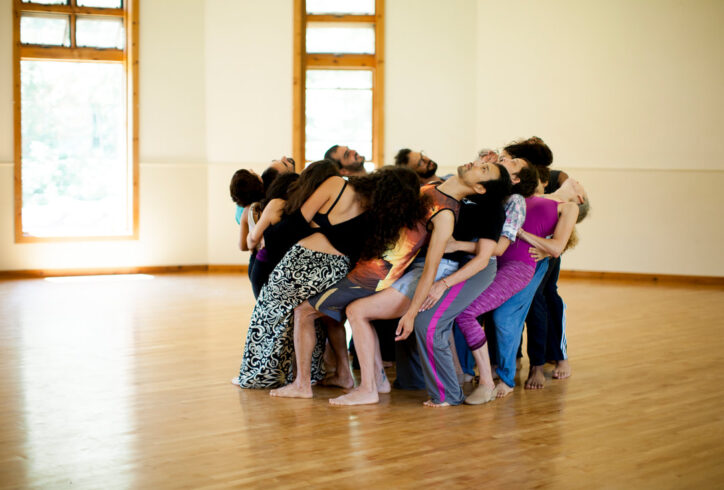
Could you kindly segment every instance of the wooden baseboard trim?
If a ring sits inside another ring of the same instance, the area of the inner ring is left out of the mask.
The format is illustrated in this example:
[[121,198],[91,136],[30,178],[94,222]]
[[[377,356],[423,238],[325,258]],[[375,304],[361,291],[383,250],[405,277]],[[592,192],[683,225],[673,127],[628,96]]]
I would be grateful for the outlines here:
[[[157,266],[113,268],[73,269],[49,269],[0,271],[0,279],[33,278],[65,276],[98,275],[129,274],[154,274],[196,272],[225,273],[247,273],[248,265],[181,265],[179,266]],[[724,277],[656,274],[625,273],[619,272],[584,271],[561,270],[560,278],[571,279],[626,280],[673,283],[682,283],[708,285],[724,286]]]
[[724,286],[724,277],[710,276],[702,276],[680,275],[658,274],[625,273],[621,272],[581,271],[561,270],[560,277],[567,279],[587,279],[616,280],[643,281],[669,283],[679,283],[709,285]]
[[[36,278],[66,276],[101,275],[132,274],[156,274],[171,273],[194,272],[210,272],[210,266],[206,265],[180,265],[178,266],[152,266],[132,267],[110,268],[65,269],[12,270],[6,271],[0,271],[0,279]],[[231,268],[235,267],[240,270],[247,270],[247,265],[242,266],[227,266]]]

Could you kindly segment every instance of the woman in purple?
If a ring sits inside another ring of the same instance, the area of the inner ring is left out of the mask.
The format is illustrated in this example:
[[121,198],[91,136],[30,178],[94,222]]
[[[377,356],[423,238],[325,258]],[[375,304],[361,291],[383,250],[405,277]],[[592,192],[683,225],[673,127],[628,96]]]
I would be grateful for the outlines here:
[[[529,252],[531,237],[547,237],[552,235],[556,243],[567,242],[578,217],[577,197],[573,195],[570,202],[560,202],[543,197],[532,196],[525,199],[526,207],[525,220],[517,236],[525,235],[526,239],[512,242],[498,259],[498,270],[494,281],[456,320],[475,358],[481,373],[480,386],[467,398],[466,403],[476,404],[490,401],[494,396],[503,397],[511,392],[515,383],[516,355],[525,318],[536,289],[547,269],[547,261],[542,262],[538,267]],[[498,363],[497,372],[501,380],[494,388],[485,335],[476,317],[497,308],[494,317],[498,342]]]

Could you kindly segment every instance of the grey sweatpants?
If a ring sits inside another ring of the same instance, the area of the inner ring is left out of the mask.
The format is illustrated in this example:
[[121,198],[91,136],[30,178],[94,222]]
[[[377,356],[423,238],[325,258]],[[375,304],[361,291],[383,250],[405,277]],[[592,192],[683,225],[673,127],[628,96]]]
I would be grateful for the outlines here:
[[419,356],[426,387],[431,400],[435,403],[447,403],[455,406],[463,402],[464,395],[457,379],[450,342],[450,334],[455,318],[494,281],[498,261],[491,259],[488,266],[467,280],[449,288],[432,308],[417,315],[414,328]]

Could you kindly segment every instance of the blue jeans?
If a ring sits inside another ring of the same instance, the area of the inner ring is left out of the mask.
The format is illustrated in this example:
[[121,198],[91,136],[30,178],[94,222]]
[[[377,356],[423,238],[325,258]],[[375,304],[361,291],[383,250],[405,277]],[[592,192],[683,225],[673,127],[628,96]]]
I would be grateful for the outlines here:
[[529,284],[493,312],[493,317],[496,329],[498,366],[496,371],[504,383],[511,387],[515,387],[516,356],[520,343],[525,320],[537,289],[546,273],[548,268],[549,259],[545,259],[537,264],[535,274]]

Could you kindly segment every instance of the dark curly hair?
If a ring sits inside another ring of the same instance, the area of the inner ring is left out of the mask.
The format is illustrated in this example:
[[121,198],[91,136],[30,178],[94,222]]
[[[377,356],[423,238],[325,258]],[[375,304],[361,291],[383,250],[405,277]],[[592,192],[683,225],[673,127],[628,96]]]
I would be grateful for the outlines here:
[[245,169],[241,169],[236,171],[232,177],[230,184],[230,195],[232,200],[238,205],[242,207],[246,207],[255,202],[261,200],[264,196],[264,188],[261,179],[256,175]]
[[411,153],[411,149],[407,148],[404,148],[399,150],[395,157],[395,165],[407,165],[409,162],[409,154]]
[[368,231],[360,259],[371,259],[379,257],[387,250],[395,245],[399,238],[402,227],[414,228],[418,222],[426,217],[427,211],[427,200],[422,198],[420,194],[419,178],[416,173],[407,167],[397,166],[386,166],[368,175],[349,178],[349,183],[360,198],[363,206],[367,210],[366,217],[366,223]]
[[260,203],[260,210],[263,211],[267,204],[274,199],[280,199],[287,200],[290,188],[300,177],[298,174],[289,172],[280,175],[275,179],[267,190],[265,197]]
[[340,175],[339,168],[335,161],[327,160],[321,160],[312,163],[303,170],[296,181],[291,185],[288,191],[288,198],[283,211],[284,214],[289,215],[299,210],[304,203],[324,181],[331,177]]
[[520,181],[512,186],[512,193],[519,194],[525,198],[532,196],[537,188],[539,181],[539,170],[532,164],[522,168],[516,173]]
[[524,140],[514,142],[503,148],[512,158],[522,158],[526,160],[538,170],[540,180],[545,183],[549,181],[550,173],[549,168],[553,161],[553,156],[552,152],[546,143],[539,137],[534,136]]

